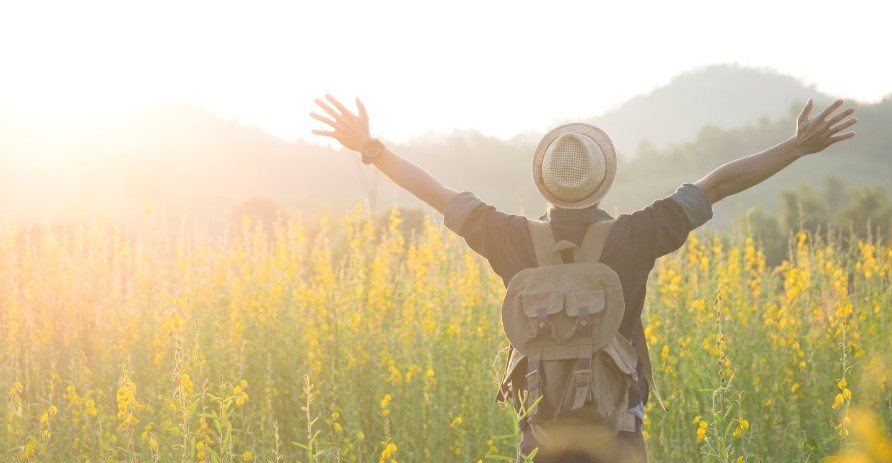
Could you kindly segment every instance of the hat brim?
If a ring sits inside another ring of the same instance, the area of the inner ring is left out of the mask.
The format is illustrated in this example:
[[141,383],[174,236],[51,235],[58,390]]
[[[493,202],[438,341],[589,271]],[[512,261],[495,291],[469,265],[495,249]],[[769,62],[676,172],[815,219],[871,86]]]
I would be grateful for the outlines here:
[[[595,205],[604,197],[612,185],[616,172],[616,156],[614,147],[611,140],[604,131],[592,125],[583,123],[571,123],[557,127],[546,134],[539,143],[534,153],[533,160],[533,179],[536,186],[541,195],[552,204],[558,207],[573,209],[581,209]],[[575,133],[587,136],[595,141],[601,149],[605,158],[605,176],[598,188],[589,196],[578,201],[568,201],[562,200],[554,195],[545,184],[542,174],[542,163],[546,152],[551,143],[563,134]]]

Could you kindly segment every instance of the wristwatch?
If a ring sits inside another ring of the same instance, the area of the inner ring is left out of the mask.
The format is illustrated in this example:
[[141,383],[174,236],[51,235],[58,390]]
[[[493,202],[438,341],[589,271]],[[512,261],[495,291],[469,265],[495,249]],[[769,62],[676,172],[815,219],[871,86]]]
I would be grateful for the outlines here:
[[376,139],[371,139],[364,145],[361,152],[362,160],[363,164],[369,164],[373,162],[376,158],[382,154],[385,148],[384,144],[380,140]]

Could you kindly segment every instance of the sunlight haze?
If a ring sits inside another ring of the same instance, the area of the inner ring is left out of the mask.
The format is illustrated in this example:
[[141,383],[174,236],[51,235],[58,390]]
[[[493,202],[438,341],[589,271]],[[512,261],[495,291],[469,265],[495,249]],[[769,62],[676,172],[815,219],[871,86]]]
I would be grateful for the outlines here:
[[0,114],[60,125],[167,102],[189,103],[263,129],[287,140],[315,138],[308,131],[320,125],[306,115],[315,108],[313,99],[329,92],[351,103],[360,94],[371,114],[374,134],[400,141],[420,134],[470,128],[505,138],[526,130],[541,131],[560,121],[598,115],[629,98],[665,84],[676,74],[717,62],[767,68],[794,76],[823,92],[873,102],[892,92],[892,67],[878,65],[878,57],[887,56],[889,7],[875,2],[749,2],[732,9],[722,2],[551,2],[535,7],[516,2],[263,2],[239,3],[211,2],[147,2],[143,3],[86,1],[82,2],[17,2],[0,6]]

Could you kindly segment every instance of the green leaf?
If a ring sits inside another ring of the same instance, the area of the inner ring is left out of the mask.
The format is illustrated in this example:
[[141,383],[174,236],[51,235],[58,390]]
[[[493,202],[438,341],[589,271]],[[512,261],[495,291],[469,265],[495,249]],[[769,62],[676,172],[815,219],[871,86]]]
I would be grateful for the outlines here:
[[488,460],[493,460],[508,461],[510,462],[515,460],[513,459],[503,455],[497,455],[489,454],[491,455],[486,455],[484,458]]

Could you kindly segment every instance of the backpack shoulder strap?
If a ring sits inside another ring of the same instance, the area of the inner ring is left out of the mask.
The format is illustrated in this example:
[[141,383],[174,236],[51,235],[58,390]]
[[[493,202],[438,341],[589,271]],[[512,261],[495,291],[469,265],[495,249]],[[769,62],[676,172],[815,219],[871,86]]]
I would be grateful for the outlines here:
[[600,259],[606,241],[616,220],[593,222],[587,229],[580,247],[582,255],[580,262],[585,262],[598,263]]
[[538,266],[543,266],[559,264],[562,262],[555,256],[554,250],[555,248],[555,240],[551,223],[532,219],[527,219],[527,223],[530,236],[533,246]]

